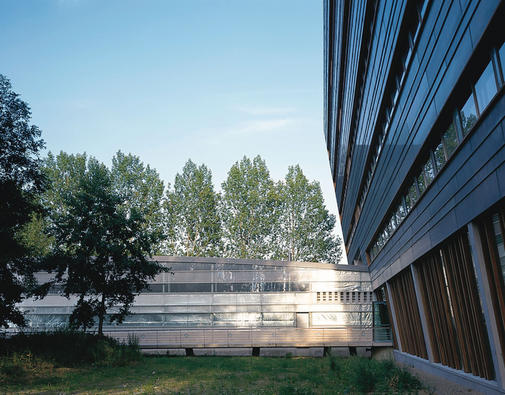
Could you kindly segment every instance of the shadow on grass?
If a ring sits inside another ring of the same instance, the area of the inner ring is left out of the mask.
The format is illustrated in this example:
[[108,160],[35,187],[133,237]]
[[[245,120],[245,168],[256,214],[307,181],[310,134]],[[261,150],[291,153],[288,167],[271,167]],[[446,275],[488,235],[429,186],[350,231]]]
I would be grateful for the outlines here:
[[73,393],[78,392],[108,394],[158,393],[177,394],[276,394],[280,395],[299,394],[402,393],[412,393],[423,389],[420,381],[406,370],[398,367],[394,361],[378,361],[359,358],[294,358],[290,356],[285,358],[217,357],[186,357],[142,356],[136,344],[120,344],[114,340],[81,333],[59,332],[54,334],[21,335],[11,339],[0,339],[0,392],[11,393]]

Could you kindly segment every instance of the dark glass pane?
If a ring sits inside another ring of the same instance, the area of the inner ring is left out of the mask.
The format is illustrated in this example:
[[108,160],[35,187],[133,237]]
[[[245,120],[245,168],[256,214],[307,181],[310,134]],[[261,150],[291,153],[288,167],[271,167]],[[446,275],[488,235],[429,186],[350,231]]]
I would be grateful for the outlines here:
[[421,194],[425,192],[426,186],[423,173],[421,172],[422,173],[417,177],[418,183],[419,193]]
[[407,214],[411,210],[413,205],[411,199],[410,195],[407,191],[407,194],[405,196],[405,202]]
[[501,47],[498,52],[498,55],[500,59],[502,70],[502,75],[504,78],[505,80],[505,42]]
[[212,291],[210,283],[192,283],[188,284],[188,292],[210,292]]
[[423,171],[425,176],[426,184],[428,185],[433,181],[434,177],[434,171],[433,164],[431,158],[428,158],[428,159],[424,166],[423,167]]
[[417,191],[416,186],[414,181],[409,189],[409,194],[411,199],[411,203],[413,207],[414,206],[418,199]]
[[441,141],[435,150],[434,153],[436,164],[436,168],[437,172],[439,172],[446,162],[444,147]]
[[382,249],[383,245],[384,244],[382,239],[382,235],[379,235],[377,240],[378,246],[378,250],[380,251]]
[[170,285],[169,292],[188,292],[188,284],[184,283],[179,283],[181,284],[174,283],[176,284],[168,284]]
[[494,73],[492,63],[490,62],[482,74],[475,86],[475,89],[480,112],[481,114],[497,92],[497,87]]
[[382,235],[383,245],[385,245],[389,239],[390,236],[389,231],[387,226],[386,224],[386,228],[383,231]]
[[493,219],[493,226],[495,235],[495,239],[499,257],[502,271],[502,274],[505,280],[505,252],[504,239],[503,235],[501,231],[501,227],[499,222],[499,218],[498,214],[495,214],[492,219]]
[[388,224],[388,230],[390,235],[392,235],[396,229],[397,226],[396,221],[396,216],[393,214]]
[[406,211],[404,206],[403,204],[403,200],[400,200],[398,204],[396,212],[397,222],[399,224],[402,222],[406,215]]
[[162,293],[163,291],[163,284],[159,284],[149,284],[143,291],[143,292]]
[[473,95],[470,96],[460,112],[461,116],[463,131],[463,135],[466,136],[472,127],[475,123],[477,119],[477,114],[475,105]]
[[457,147],[458,146],[458,142],[456,130],[454,122],[453,122],[446,132],[444,133],[443,138],[447,156],[447,160],[449,158]]

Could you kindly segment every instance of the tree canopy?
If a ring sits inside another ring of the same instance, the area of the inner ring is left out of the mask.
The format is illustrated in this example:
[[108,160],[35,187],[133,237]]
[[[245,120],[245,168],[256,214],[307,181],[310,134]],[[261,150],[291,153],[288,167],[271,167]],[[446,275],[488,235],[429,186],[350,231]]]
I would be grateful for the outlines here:
[[271,178],[266,162],[258,155],[252,161],[246,157],[232,166],[226,179],[222,184],[222,191],[221,216],[223,223],[223,237],[226,257],[260,259],[268,257],[271,253],[271,247],[277,231],[280,202],[275,184]]
[[33,273],[36,268],[34,260],[29,258],[32,254],[29,247],[19,234],[35,213],[40,212],[41,208],[36,196],[43,191],[45,185],[44,178],[40,170],[40,163],[39,152],[44,146],[44,142],[40,138],[41,132],[38,127],[30,124],[31,114],[30,109],[26,103],[20,99],[18,94],[13,91],[10,81],[0,73],[0,245],[2,249],[0,256],[0,326],[7,326],[9,322],[19,325],[24,325],[25,321],[21,312],[16,308],[15,303],[20,302],[25,294],[36,284]]
[[175,177],[174,188],[168,188],[164,206],[166,217],[166,226],[169,236],[166,250],[168,254],[187,256],[219,256],[221,249],[221,222],[218,212],[218,195],[214,190],[212,179],[212,172],[204,165],[198,166],[189,159],[183,169],[182,175],[178,173]]
[[338,263],[341,258],[340,241],[333,233],[336,221],[335,215],[330,215],[325,206],[322,192],[318,182],[309,182],[299,165],[289,167],[284,183],[279,183],[279,192],[281,204],[278,238],[274,259],[286,259],[290,258],[295,261]]
[[144,165],[140,158],[131,154],[126,155],[119,150],[112,159],[111,176],[113,189],[120,197],[122,201],[121,208],[129,215],[133,209],[142,212],[145,219],[143,226],[151,232],[163,233],[163,226],[162,203],[164,191],[164,183],[160,178],[158,173],[148,165]]
[[[88,328],[94,325],[94,319],[98,316],[98,333],[102,334],[104,319],[121,323],[129,313],[136,294],[140,293],[156,275],[169,269],[149,260],[156,245],[162,240],[162,233],[145,226],[148,219],[148,211],[137,208],[133,203],[125,210],[124,193],[119,193],[115,188],[111,171],[103,164],[94,159],[84,160],[84,172],[76,172],[79,176],[70,182],[74,188],[72,192],[61,195],[63,209],[55,212],[51,219],[50,232],[55,240],[51,254],[46,258],[49,269],[55,272],[56,276],[55,284],[61,284],[65,296],[77,295],[79,300],[70,317],[72,326]],[[76,157],[60,155],[59,159],[66,163],[81,164],[85,156]]]
[[[198,256],[217,256],[254,259],[286,259],[338,263],[341,256],[341,240],[332,233],[337,219],[326,210],[318,182],[309,182],[298,165],[289,168],[285,180],[275,183],[272,179],[265,161],[259,155],[252,160],[245,156],[231,167],[220,193],[214,191],[211,169],[188,160],[181,173],[176,175],[173,188],[169,184],[165,195],[163,182],[156,171],[143,163],[139,157],[119,151],[113,158],[111,169],[85,154],[50,153],[42,162],[38,153],[44,146],[40,130],[30,123],[31,115],[29,107],[12,91],[10,81],[0,74],[0,243],[2,250],[0,257],[0,326],[25,325],[23,314],[15,307],[26,295],[43,296],[51,284],[60,284],[65,296],[77,295],[78,302],[71,316],[71,324],[87,328],[93,325],[97,317],[100,334],[105,320],[122,322],[129,313],[135,297],[158,274],[170,270],[147,258],[161,251],[175,255]],[[34,273],[43,268],[55,274],[54,282],[38,286]]]

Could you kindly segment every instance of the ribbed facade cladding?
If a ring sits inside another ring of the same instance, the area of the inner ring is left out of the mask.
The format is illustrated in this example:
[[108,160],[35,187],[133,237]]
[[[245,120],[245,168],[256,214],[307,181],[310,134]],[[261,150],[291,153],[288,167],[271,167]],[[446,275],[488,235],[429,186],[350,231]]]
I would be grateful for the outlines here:
[[[347,1],[325,0],[325,23],[335,26],[325,26],[325,103],[332,103],[333,109],[325,108],[324,127],[348,260],[368,264],[374,290],[389,304],[398,358],[417,358],[421,367],[447,372],[441,365],[451,368],[456,380],[464,371],[466,383],[484,392],[504,392],[505,252],[504,246],[505,168],[505,3],[498,0],[435,1],[431,0],[392,1],[379,0]],[[414,305],[419,311],[419,318],[405,320],[405,313],[413,314]],[[333,30],[342,32],[331,40],[327,33]],[[328,83],[332,73],[339,73],[340,78]]]
[[[171,268],[171,273],[160,274],[147,290],[137,297],[130,316],[117,328],[122,330],[126,328],[139,329],[210,328],[317,328],[373,328],[373,296],[370,277],[367,269],[342,265],[275,261],[180,257],[154,257],[157,261]],[[60,288],[53,288],[48,296],[40,300],[25,300],[19,307],[25,312],[29,327],[33,329],[46,329],[66,327],[71,312],[76,303],[76,298],[67,299],[60,295]],[[40,274],[43,281],[49,274]],[[114,329],[106,325],[105,330]]]

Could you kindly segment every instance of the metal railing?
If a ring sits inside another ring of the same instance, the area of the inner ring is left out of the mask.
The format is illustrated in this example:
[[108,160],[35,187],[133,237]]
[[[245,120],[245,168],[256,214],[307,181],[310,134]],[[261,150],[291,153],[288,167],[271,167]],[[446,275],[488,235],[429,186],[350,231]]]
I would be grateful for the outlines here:
[[106,334],[123,342],[127,342],[129,338],[134,337],[142,349],[205,348],[278,347],[309,347],[368,346],[391,343],[391,337],[390,328],[292,328],[288,329],[282,328],[274,328],[270,329],[185,329],[175,330],[171,329],[155,330],[149,330],[107,331]]

